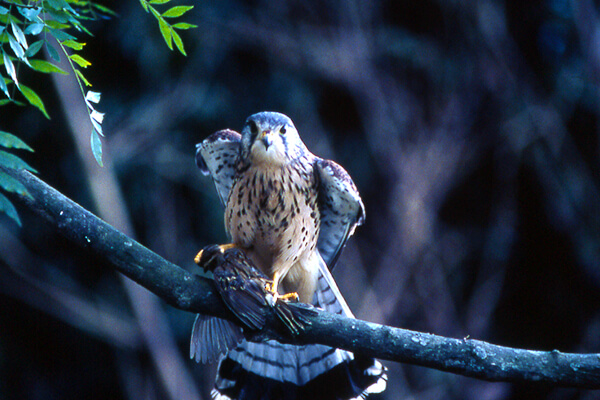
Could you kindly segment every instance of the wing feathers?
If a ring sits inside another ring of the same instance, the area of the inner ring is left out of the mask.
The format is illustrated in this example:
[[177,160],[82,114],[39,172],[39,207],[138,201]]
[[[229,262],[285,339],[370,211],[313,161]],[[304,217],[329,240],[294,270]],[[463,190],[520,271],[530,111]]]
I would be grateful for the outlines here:
[[244,338],[241,328],[232,322],[222,319],[206,315],[198,314],[194,323],[191,337],[190,356],[198,362],[207,363],[212,363],[219,359],[222,355],[227,353],[238,345]]
[[353,234],[356,227],[364,222],[365,214],[364,206],[357,189],[347,172],[335,162],[318,158],[315,162],[315,167],[319,180],[319,203],[321,219],[320,233],[317,244],[318,249],[330,270],[333,268],[348,238]]
[[223,206],[225,205],[235,177],[236,171],[236,164],[240,150],[241,135],[233,130],[225,129],[214,133],[207,138],[202,142],[196,145],[196,164],[204,175],[211,175]]

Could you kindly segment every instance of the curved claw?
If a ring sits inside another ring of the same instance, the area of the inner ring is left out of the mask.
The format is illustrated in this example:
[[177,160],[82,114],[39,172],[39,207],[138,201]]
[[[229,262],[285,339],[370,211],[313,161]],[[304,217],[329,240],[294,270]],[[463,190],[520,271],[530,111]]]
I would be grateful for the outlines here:
[[299,302],[299,295],[295,292],[290,292],[292,293],[287,293],[283,295],[280,295],[276,296],[276,299],[279,299],[288,302]]
[[273,296],[273,301],[275,304],[278,300],[299,302],[299,295],[295,292],[287,293],[282,295],[278,293],[278,284],[277,286],[278,278],[278,273],[275,273],[274,277],[272,281],[267,281],[265,285],[265,291]]

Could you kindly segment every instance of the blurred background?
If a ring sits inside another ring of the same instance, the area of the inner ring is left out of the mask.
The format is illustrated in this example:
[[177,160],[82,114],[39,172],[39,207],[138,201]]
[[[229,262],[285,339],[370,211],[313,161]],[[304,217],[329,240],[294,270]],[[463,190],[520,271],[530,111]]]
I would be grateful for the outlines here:
[[[470,337],[508,346],[569,352],[600,352],[600,251],[599,156],[600,5],[592,0],[476,1],[251,1],[200,2],[182,19],[199,27],[182,33],[188,57],[168,50],[154,20],[136,1],[104,3],[119,14],[115,18],[93,22],[82,55],[93,63],[85,75],[103,95],[97,109],[105,112],[104,169],[95,164],[89,145],[90,124],[74,76],[40,77],[21,68],[22,80],[41,94],[52,118],[49,122],[35,108],[0,107],[0,129],[17,134],[37,151],[33,154],[19,154],[38,170],[43,180],[170,261],[194,272],[193,256],[204,244],[225,242],[221,207],[211,180],[201,175],[194,164],[195,144],[219,128],[241,129],[247,115],[267,109],[290,115],[308,147],[319,156],[333,159],[349,170],[365,201],[367,218],[342,255],[334,274],[357,318],[457,338]],[[61,237],[21,206],[22,229],[0,214],[0,399],[208,399],[215,368],[188,360],[189,336],[194,316],[172,308]],[[388,362],[389,388],[379,399],[593,399],[597,392],[524,384],[490,383],[420,367]]]

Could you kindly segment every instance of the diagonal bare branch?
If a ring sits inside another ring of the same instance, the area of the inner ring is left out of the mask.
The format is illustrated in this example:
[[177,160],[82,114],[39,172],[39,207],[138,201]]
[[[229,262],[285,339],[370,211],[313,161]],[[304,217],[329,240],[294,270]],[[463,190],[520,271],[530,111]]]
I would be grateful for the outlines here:
[[[548,383],[560,386],[600,389],[600,354],[577,354],[555,351],[536,351],[504,347],[472,339],[454,339],[351,319],[323,312],[310,317],[311,323],[299,336],[293,337],[276,328],[274,323],[255,335],[255,339],[268,337],[291,343],[317,343],[337,347],[378,358],[424,366],[490,381],[524,381]],[[222,302],[211,280],[198,277],[169,262],[104,222],[28,172],[2,169],[22,183],[32,196],[17,198],[22,205],[35,212],[76,244],[88,249],[109,262],[119,271],[158,296],[170,305],[185,311],[200,312],[232,320],[236,319]]]

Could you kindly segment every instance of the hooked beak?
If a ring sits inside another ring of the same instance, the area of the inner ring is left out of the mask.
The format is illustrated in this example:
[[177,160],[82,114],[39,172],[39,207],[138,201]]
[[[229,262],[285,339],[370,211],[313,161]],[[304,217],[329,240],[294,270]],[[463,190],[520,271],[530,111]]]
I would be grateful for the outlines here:
[[272,133],[270,130],[266,130],[261,133],[260,138],[264,145],[267,150],[273,143],[273,138]]

